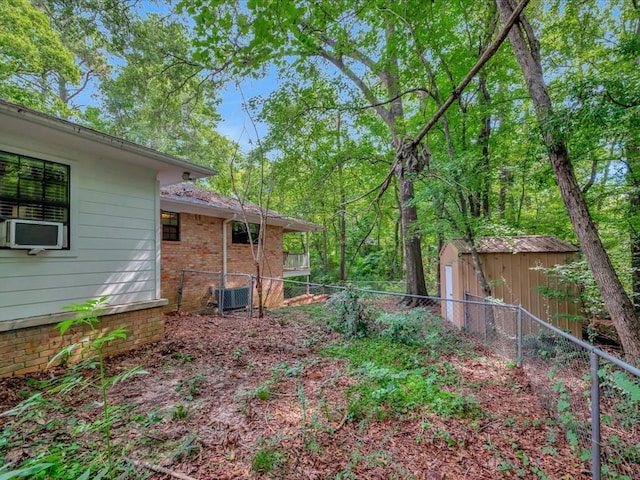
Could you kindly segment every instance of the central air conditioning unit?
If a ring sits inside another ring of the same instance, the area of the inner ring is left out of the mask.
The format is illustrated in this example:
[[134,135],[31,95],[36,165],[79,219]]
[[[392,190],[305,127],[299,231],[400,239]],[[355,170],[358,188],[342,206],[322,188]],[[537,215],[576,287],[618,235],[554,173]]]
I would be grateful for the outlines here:
[[217,289],[215,292],[215,297],[219,308],[223,310],[228,310],[244,308],[249,305],[250,297],[250,292],[248,287],[238,287],[234,288]]
[[0,247],[7,247],[13,249],[63,249],[63,237],[64,227],[63,223],[57,222],[15,219],[5,219],[4,221],[0,220]]

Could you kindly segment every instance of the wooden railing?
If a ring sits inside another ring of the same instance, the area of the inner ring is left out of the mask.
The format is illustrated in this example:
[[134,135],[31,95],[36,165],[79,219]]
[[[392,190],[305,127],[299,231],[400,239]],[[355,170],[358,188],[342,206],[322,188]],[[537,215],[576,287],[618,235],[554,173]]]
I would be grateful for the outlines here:
[[284,253],[283,257],[284,261],[284,271],[304,271],[309,270],[309,255],[306,253],[298,254]]

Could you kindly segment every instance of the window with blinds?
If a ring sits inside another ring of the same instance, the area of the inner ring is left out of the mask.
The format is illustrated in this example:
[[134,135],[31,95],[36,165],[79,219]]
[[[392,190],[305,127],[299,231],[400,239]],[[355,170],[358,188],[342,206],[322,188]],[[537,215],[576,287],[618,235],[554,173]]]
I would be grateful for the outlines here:
[[68,165],[0,151],[0,219],[17,218],[21,219],[60,222],[65,225],[64,242],[64,248],[69,248],[68,236],[70,203],[69,184],[70,169]]

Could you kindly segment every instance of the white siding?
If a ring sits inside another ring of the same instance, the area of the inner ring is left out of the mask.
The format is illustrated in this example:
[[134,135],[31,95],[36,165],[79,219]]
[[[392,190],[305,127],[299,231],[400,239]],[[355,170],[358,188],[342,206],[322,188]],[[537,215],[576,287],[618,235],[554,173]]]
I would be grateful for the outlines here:
[[86,152],[73,151],[73,137],[64,148],[54,145],[39,144],[36,140],[0,132],[0,149],[44,159],[69,164],[71,169],[71,214],[70,251],[47,251],[35,256],[29,256],[26,251],[0,249],[0,321],[4,321],[60,313],[62,306],[107,294],[109,304],[116,305],[158,299],[159,257],[157,234],[157,188],[156,171],[120,162],[113,158],[93,158]]

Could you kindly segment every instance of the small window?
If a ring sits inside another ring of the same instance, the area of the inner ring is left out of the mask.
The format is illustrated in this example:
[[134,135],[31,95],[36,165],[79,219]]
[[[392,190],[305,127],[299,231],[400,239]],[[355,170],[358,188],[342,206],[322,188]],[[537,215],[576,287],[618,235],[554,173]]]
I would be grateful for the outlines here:
[[257,244],[259,239],[260,225],[251,223],[247,224],[243,222],[233,222],[232,227],[232,243],[239,244],[248,244],[252,243]]
[[180,222],[179,213],[163,211],[161,212],[162,230],[162,237],[163,241],[180,241]]
[[70,169],[68,165],[58,163],[0,151],[0,218],[16,218],[28,220],[37,220],[63,223],[65,227],[64,236],[64,248],[69,248],[69,243],[70,181]]

